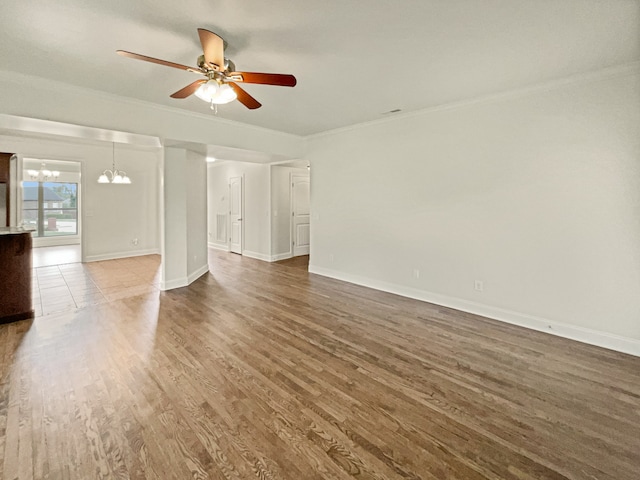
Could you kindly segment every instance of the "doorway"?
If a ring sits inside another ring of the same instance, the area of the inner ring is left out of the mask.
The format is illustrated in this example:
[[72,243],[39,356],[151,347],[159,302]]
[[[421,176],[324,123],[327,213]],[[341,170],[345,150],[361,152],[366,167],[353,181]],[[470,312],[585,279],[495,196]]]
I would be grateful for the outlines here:
[[81,262],[81,183],[81,163],[76,161],[66,161],[36,158],[18,158],[20,185],[17,213],[19,225],[33,230],[33,266],[48,266]]

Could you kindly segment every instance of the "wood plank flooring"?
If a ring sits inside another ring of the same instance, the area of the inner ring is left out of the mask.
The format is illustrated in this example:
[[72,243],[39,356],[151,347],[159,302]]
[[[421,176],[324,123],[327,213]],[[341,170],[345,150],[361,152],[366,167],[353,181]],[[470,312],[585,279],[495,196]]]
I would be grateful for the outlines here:
[[231,254],[211,251],[211,272],[188,287],[162,293],[155,290],[17,323],[0,326],[0,479],[350,479],[586,479],[637,480],[640,476],[640,359],[306,273],[305,258],[271,264]]

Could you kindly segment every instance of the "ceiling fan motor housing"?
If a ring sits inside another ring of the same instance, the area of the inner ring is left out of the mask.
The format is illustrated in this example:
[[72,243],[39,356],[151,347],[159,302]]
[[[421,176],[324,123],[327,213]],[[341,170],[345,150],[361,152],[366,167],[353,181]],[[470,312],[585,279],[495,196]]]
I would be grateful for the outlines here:
[[[208,71],[212,69],[210,65],[206,61],[204,55],[200,55],[197,60],[197,64],[200,68]],[[224,67],[223,72],[232,72],[236,71],[236,68],[234,62],[227,58],[225,58]]]

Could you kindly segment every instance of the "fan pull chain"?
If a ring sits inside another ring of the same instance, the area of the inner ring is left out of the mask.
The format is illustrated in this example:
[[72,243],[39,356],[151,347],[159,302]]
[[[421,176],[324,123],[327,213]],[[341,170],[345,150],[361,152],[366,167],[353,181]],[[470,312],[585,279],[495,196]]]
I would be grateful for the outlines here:
[[215,115],[219,114],[218,113],[218,105],[211,101],[210,109],[213,110]]

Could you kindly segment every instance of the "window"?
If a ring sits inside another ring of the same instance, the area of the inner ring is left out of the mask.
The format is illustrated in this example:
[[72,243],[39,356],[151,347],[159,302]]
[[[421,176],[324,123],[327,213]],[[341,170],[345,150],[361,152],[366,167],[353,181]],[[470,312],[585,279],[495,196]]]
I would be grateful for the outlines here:
[[41,237],[78,235],[77,183],[47,182],[23,182],[23,226],[35,229],[32,236]]

